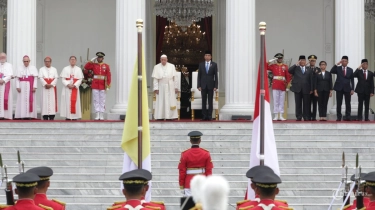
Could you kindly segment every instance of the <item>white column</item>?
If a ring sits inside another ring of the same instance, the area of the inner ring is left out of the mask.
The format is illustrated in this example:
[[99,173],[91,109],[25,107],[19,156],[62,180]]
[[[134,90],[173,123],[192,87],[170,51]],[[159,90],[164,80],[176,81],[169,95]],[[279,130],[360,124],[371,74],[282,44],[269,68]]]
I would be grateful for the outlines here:
[[[225,97],[225,65],[226,47],[225,43],[226,43],[226,6],[226,0],[214,1],[215,9],[215,14],[212,19],[213,23],[213,30],[212,28],[213,34],[212,47],[213,59],[218,65],[220,74],[219,77],[219,82],[218,87],[220,94],[220,98]],[[221,100],[220,99],[219,104],[220,106],[225,104],[221,104]]]
[[[225,105],[220,111],[220,120],[226,120],[230,119],[232,115],[253,115],[254,109],[254,98],[255,94],[254,89],[256,82],[257,64],[255,50],[256,46],[255,42],[256,38],[255,13],[255,1],[243,0],[230,0],[226,2],[226,44],[225,87]],[[224,68],[219,66],[219,70],[219,71],[223,72],[220,68]]]
[[[129,90],[133,71],[137,55],[137,39],[136,20],[140,18],[144,20],[145,14],[145,0],[130,1],[116,0],[116,62],[114,74],[114,78],[116,78],[116,84],[113,86],[116,90],[116,103],[110,111],[108,115],[108,119],[118,119],[119,115],[125,115],[127,111]],[[145,27],[151,23],[144,22]],[[143,43],[145,45],[144,40]]]
[[[335,5],[335,46],[335,64],[339,61],[343,55],[347,55],[349,58],[349,62],[348,66],[355,70],[361,63],[361,59],[363,59],[365,54],[365,49],[364,44],[365,36],[364,25],[365,21],[364,12],[364,1],[348,1],[336,0]],[[358,98],[356,92],[351,98],[351,114],[352,116],[357,114],[358,106]],[[336,115],[336,101],[335,104],[331,110],[331,114]],[[345,112],[345,103],[343,99],[342,110],[343,116]]]
[[7,33],[7,46],[8,62],[13,64],[14,69],[18,66],[22,65],[22,60],[23,56],[28,55],[31,61],[31,65],[36,65],[36,0],[12,0],[8,1],[7,22],[8,26]]

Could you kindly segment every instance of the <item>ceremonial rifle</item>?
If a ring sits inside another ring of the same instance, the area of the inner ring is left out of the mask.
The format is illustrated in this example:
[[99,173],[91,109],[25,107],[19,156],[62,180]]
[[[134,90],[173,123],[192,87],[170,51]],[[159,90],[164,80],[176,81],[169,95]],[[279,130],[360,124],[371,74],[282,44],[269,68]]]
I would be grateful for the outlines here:
[[356,172],[355,177],[357,184],[356,196],[356,209],[362,209],[364,207],[363,198],[364,197],[363,194],[361,187],[361,165],[360,167],[358,163],[359,161],[358,154],[357,152],[356,161]]
[[8,166],[3,164],[1,154],[0,155],[0,162],[2,181],[3,183],[5,180],[5,186],[6,204],[9,205],[14,205],[14,201],[13,190],[12,181],[8,179],[7,167]]
[[[342,174],[341,181],[339,185],[339,186],[335,192],[333,196],[330,204],[328,210],[331,210],[332,208],[332,206],[334,202],[338,196],[338,192],[339,193],[342,186],[344,183],[346,186],[347,180],[347,166],[345,164],[345,154],[343,151],[342,158],[342,167],[341,165],[342,170]],[[345,193],[343,199],[344,201],[345,199]]]
[[[344,196],[344,200],[340,208],[340,210],[342,210],[344,207],[345,206],[350,204],[350,194],[353,190],[355,186],[355,180],[350,186],[349,191],[348,189],[350,182],[347,182],[346,184]],[[358,155],[357,153],[356,162],[356,166],[358,169]]]

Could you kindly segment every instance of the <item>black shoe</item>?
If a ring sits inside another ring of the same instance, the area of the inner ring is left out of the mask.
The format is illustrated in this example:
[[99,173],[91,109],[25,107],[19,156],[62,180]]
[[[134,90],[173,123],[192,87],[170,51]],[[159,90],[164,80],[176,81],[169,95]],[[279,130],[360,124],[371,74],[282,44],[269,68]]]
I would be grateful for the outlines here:
[[345,121],[350,121],[352,120],[347,118],[345,119],[343,120]]
[[365,119],[365,121],[371,121],[369,119]]
[[303,119],[298,119],[295,121],[301,121]]
[[311,119],[311,121],[318,121],[315,119]]
[[204,118],[200,119],[200,121],[207,121],[205,120],[207,119]]
[[341,119],[339,118],[335,121],[341,121]]

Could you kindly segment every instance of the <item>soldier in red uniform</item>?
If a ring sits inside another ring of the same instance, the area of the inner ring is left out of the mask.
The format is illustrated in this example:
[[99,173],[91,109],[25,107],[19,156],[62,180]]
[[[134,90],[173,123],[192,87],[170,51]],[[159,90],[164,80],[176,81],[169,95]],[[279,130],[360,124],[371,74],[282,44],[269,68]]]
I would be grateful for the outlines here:
[[[96,114],[95,120],[104,120],[105,104],[106,92],[104,91],[109,90],[109,89],[111,85],[111,77],[110,66],[107,64],[103,62],[105,54],[103,52],[99,52],[95,55],[98,56],[84,66],[85,71],[90,70],[92,70],[94,75],[93,80],[91,86],[93,95],[94,107]],[[96,59],[98,63],[94,63],[93,60],[94,60]]]
[[187,135],[190,136],[190,140],[192,147],[186,150],[181,153],[181,158],[178,166],[179,172],[179,181],[180,189],[184,190],[184,196],[191,196],[190,187],[190,182],[193,177],[197,174],[202,174],[207,176],[212,175],[212,171],[213,165],[209,151],[199,147],[201,140],[202,133],[198,131],[192,131]]
[[284,107],[285,93],[287,86],[292,78],[288,72],[288,67],[287,65],[283,63],[283,54],[279,53],[275,54],[275,58],[277,58],[277,63],[268,65],[268,70],[272,72],[273,76],[272,84],[273,94],[274,112],[275,116],[273,120],[285,120],[282,115],[284,112]]
[[[259,165],[253,167],[247,171],[246,176],[248,178],[251,180],[251,187],[255,192],[256,187],[256,183],[254,183],[253,178],[255,175],[259,173],[259,174],[274,173],[274,171],[269,167],[264,165],[264,166]],[[236,210],[243,210],[247,209],[252,208],[251,206],[255,207],[256,205],[257,207],[260,202],[260,200],[259,195],[256,194],[254,200],[245,200],[237,202],[237,205]],[[288,207],[288,203],[286,201],[278,200],[274,200],[274,203],[276,207],[286,208]]]
[[34,196],[37,190],[36,185],[37,187],[37,182],[41,180],[40,179],[36,174],[30,173],[24,173],[17,175],[13,178],[13,182],[15,182],[16,187],[15,191],[19,198],[14,206],[11,206],[4,209],[7,210],[25,210],[23,209],[32,210],[38,210],[51,209],[51,207],[40,205],[39,206],[34,203]]
[[47,167],[36,167],[31,169],[30,169],[26,172],[29,173],[33,173],[39,176],[40,177],[40,181],[38,182],[37,189],[37,193],[34,198],[34,201],[36,205],[42,204],[43,205],[51,207],[54,210],[65,210],[65,203],[57,200],[55,199],[49,200],[47,197],[46,193],[50,185],[50,178],[53,174],[53,170],[51,168]]
[[118,179],[123,181],[123,187],[124,185],[123,193],[125,196],[127,201],[118,205],[107,208],[109,210],[114,210],[112,209],[121,210],[131,210],[135,209],[144,210],[161,210],[161,208],[152,206],[146,203],[142,203],[141,199],[145,197],[145,195],[149,188],[148,181],[152,180],[152,175],[149,171],[142,169],[138,169],[123,173]]
[[375,210],[375,172],[371,172],[367,174],[362,179],[366,181],[366,193],[368,196],[370,200],[370,201],[366,207],[366,210]]
[[279,189],[277,188],[277,184],[281,183],[281,178],[272,171],[269,171],[265,173],[261,172],[260,174],[259,172],[255,174],[252,180],[255,184],[255,192],[258,196],[259,194],[259,200],[260,198],[258,205],[251,207],[247,208],[253,210],[264,210],[262,209],[279,210],[291,209],[293,208],[285,207],[278,207],[276,203],[275,202],[275,196],[279,193]]
[[[347,204],[349,205],[344,206],[343,210],[353,210],[357,209],[357,200],[355,199],[352,204]],[[352,182],[355,182],[355,186],[353,190],[353,193],[355,196],[358,189],[358,181],[356,181],[355,176],[355,174],[353,174],[350,179],[351,179]],[[362,173],[360,174],[361,180],[361,184],[359,186],[361,190],[360,191],[364,192],[364,190],[365,180],[362,178],[366,176],[366,173]],[[363,197],[363,203],[364,207],[367,207],[369,205],[370,201],[371,200],[367,197]]]

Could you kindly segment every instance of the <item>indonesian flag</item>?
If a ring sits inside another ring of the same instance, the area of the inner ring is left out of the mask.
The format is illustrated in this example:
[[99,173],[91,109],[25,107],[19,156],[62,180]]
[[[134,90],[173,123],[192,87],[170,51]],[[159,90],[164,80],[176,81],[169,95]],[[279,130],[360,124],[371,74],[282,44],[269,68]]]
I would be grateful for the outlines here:
[[[122,137],[121,146],[124,151],[123,169],[122,172],[124,173],[133,170],[138,169],[138,110],[138,88],[138,57],[135,62],[130,90],[129,94],[128,103],[128,107],[125,120],[123,133]],[[148,99],[146,75],[145,56],[142,56],[142,108],[142,154],[142,168],[151,172],[151,155],[150,132],[149,126],[148,103]],[[149,189],[145,197],[146,202],[151,200],[151,181],[149,181]],[[124,186],[121,184],[122,188]]]
[[[270,104],[270,98],[268,82],[267,71],[266,50],[264,45],[264,60],[260,62],[264,62],[264,89],[265,93],[264,120],[265,125],[264,132],[264,164],[272,168],[274,172],[278,175],[280,175],[278,159],[276,146],[271,113]],[[256,92],[256,96],[254,116],[253,124],[252,137],[251,149],[250,158],[250,168],[255,166],[260,165],[260,99],[261,95],[260,84],[260,76],[261,68],[259,63],[257,85]],[[255,195],[254,191],[250,187],[251,182],[249,178],[248,187],[245,199],[254,199]]]

